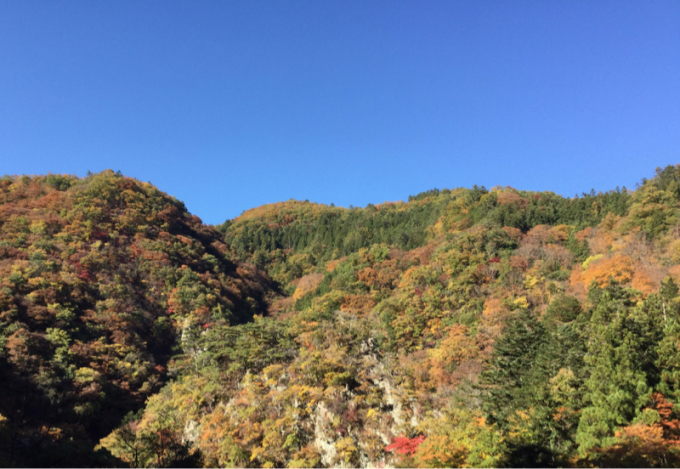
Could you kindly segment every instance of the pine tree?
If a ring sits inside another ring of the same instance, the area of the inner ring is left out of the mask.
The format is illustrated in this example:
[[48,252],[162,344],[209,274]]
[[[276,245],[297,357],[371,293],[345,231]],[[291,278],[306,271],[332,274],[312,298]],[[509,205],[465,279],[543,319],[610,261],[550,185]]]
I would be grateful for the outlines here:
[[576,437],[580,453],[584,454],[594,447],[607,446],[615,442],[614,432],[615,427],[630,423],[649,400],[652,393],[651,382],[655,373],[651,357],[647,352],[654,349],[654,324],[658,310],[647,305],[634,311],[630,292],[615,283],[602,290],[594,288],[589,297],[595,300],[589,331],[589,338],[585,360],[589,376],[585,383],[586,392],[584,398],[588,406],[583,409]]
[[504,334],[495,345],[494,351],[489,366],[482,374],[482,382],[487,388],[487,397],[485,401],[484,408],[490,422],[496,423],[502,428],[506,426],[508,417],[513,414],[515,410],[527,407],[531,397],[523,392],[523,388],[528,382],[537,353],[546,340],[546,333],[545,329],[532,312],[523,308],[507,325]]

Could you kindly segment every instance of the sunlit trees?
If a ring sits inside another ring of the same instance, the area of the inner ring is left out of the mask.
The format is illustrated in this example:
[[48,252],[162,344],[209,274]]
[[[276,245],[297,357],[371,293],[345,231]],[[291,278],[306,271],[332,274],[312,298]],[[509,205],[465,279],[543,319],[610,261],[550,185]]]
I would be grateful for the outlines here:
[[375,465],[433,467],[472,466],[673,465],[678,463],[680,376],[680,326],[677,167],[667,167],[634,192],[620,189],[570,198],[504,187],[429,191],[400,202],[351,209],[292,201],[260,207],[222,225],[219,233],[187,213],[183,204],[148,185],[107,171],[81,179],[65,176],[0,178],[0,380],[0,464],[9,465],[314,467]]

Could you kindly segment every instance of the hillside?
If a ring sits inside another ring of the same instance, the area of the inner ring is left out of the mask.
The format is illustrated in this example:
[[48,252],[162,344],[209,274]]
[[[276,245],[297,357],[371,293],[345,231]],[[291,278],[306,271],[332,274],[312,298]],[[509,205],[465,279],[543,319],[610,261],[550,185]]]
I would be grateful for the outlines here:
[[113,430],[127,413],[137,409],[168,380],[168,359],[179,351],[192,353],[194,338],[206,323],[235,324],[251,321],[254,314],[264,312],[264,295],[269,289],[269,279],[251,267],[234,262],[218,233],[202,224],[198,218],[187,213],[183,204],[147,184],[106,172],[82,179],[53,175],[42,177],[6,177],[0,180],[0,383],[0,466],[110,465],[105,452],[93,453],[97,441]]
[[0,203],[0,326],[0,369],[11,388],[0,397],[0,432],[6,436],[0,459],[5,465],[62,464],[78,444],[82,459],[68,461],[70,465],[294,467],[601,466],[670,466],[680,464],[680,419],[674,404],[680,401],[680,166],[669,166],[631,192],[625,188],[571,198],[510,188],[433,190],[399,202],[349,209],[293,200],[256,208],[214,229],[187,214],[182,204],[147,185],[108,172],[80,180],[58,176],[3,179]]

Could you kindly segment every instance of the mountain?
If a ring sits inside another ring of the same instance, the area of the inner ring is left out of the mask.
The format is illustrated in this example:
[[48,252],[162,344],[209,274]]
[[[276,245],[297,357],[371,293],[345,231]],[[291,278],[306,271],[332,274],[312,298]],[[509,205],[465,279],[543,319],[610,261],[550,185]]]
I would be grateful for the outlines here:
[[97,442],[115,428],[127,413],[137,409],[168,380],[168,360],[181,349],[189,350],[194,336],[208,323],[242,324],[265,311],[265,294],[271,289],[267,276],[248,265],[236,262],[218,233],[187,212],[183,204],[147,184],[107,172],[82,179],[55,175],[40,177],[6,177],[0,180],[0,381],[3,387],[0,396],[0,466],[39,466],[108,464],[108,460],[92,451]]
[[293,200],[255,208],[212,229],[187,213],[182,204],[149,185],[108,172],[81,179],[59,176],[5,178],[0,185],[0,370],[4,387],[0,399],[0,463],[7,465],[117,465],[137,467],[204,466],[272,467],[629,466],[680,465],[680,419],[674,403],[680,402],[680,181],[680,166],[668,166],[630,191],[625,188],[567,198],[548,192],[521,191],[508,187],[432,190],[402,201],[349,209]]

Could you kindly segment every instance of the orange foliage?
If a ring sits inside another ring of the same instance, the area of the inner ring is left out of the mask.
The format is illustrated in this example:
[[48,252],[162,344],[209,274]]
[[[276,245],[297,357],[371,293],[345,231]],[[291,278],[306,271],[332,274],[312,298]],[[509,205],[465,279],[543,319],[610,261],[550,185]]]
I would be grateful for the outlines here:
[[662,274],[660,270],[651,265],[644,265],[638,264],[636,267],[631,284],[631,287],[642,292],[645,296],[658,291],[662,278]]
[[492,297],[487,299],[484,304],[484,309],[483,313],[484,317],[491,318],[498,316],[500,312],[504,309],[501,304],[500,299]]
[[583,277],[583,271],[580,265],[576,265],[572,271],[570,278],[569,293],[576,297],[583,302],[586,298],[587,292],[587,286],[584,281]]
[[615,432],[618,443],[605,448],[601,448],[596,451],[600,465],[612,467],[669,467],[668,460],[674,456],[671,452],[677,446],[664,440],[662,427],[658,424],[648,425],[638,423],[621,429]]
[[680,420],[673,418],[673,412],[674,404],[670,402],[660,393],[654,393],[652,397],[654,402],[653,408],[659,413],[660,419],[660,424],[663,429],[664,437],[667,441],[680,446]]
[[342,301],[340,306],[340,310],[344,312],[348,312],[358,314],[368,314],[373,308],[376,304],[374,300],[368,295],[347,295]]
[[522,237],[522,232],[520,229],[506,226],[501,229],[506,232],[510,237],[516,241],[519,241]]
[[529,267],[529,261],[523,257],[514,255],[509,258],[510,265],[513,269],[521,271],[526,272]]
[[462,467],[465,463],[468,452],[468,448],[446,436],[431,435],[418,446],[415,455],[416,467]]
[[558,243],[565,242],[568,237],[569,227],[566,225],[560,225],[553,227],[549,225],[537,225],[526,233],[526,240],[529,242],[533,242],[541,244],[550,243]]
[[293,295],[293,299],[296,300],[300,299],[308,293],[316,289],[321,282],[323,281],[324,275],[320,273],[313,273],[303,276],[299,281],[296,290]]
[[418,273],[418,267],[411,267],[405,271],[401,276],[401,280],[398,285],[399,288],[402,289],[408,288],[410,285],[414,283],[413,279]]
[[675,265],[669,269],[668,274],[677,282],[675,283],[680,283],[680,265]]
[[453,373],[458,365],[464,361],[474,358],[478,352],[474,339],[470,337],[468,327],[457,324],[447,328],[445,336],[441,342],[439,348],[428,350],[430,370],[430,374],[435,381],[435,385],[448,385],[453,384],[456,380]]
[[579,242],[581,242],[585,239],[589,238],[592,234],[593,230],[591,227],[588,227],[584,229],[575,233],[574,236]]
[[356,273],[358,280],[365,283],[369,287],[373,286],[377,279],[377,275],[375,271],[372,267],[366,267]]
[[610,248],[611,248],[614,241],[614,237],[610,233],[597,229],[592,231],[592,235],[587,239],[588,245],[590,249],[592,255],[600,254],[604,255],[610,252]]
[[606,259],[595,260],[591,263],[583,274],[582,279],[583,283],[588,287],[594,280],[601,288],[609,284],[609,279],[612,278],[620,283],[628,283],[632,280],[635,269],[633,262],[628,256],[618,254]]
[[660,418],[658,422],[650,425],[638,423],[621,428],[614,433],[618,442],[611,446],[597,450],[601,458],[600,462],[604,465],[611,465],[615,464],[620,467],[675,467],[680,461],[680,421],[674,417],[673,406],[661,393],[654,393],[652,397],[653,401],[652,409],[657,412]]
[[407,252],[404,257],[408,261],[416,260],[420,261],[420,265],[425,265],[429,264],[432,254],[434,250],[434,243],[429,243],[422,247],[413,249],[413,250]]
[[659,425],[634,424],[623,428],[615,432],[615,436],[621,443],[618,447],[633,446],[637,452],[646,453],[659,453],[664,451],[667,444],[664,440],[663,435],[663,428]]
[[374,266],[374,270],[377,272],[376,285],[371,285],[381,288],[386,288],[390,289],[395,287],[402,272],[399,259],[390,259]]
[[568,239],[569,227],[563,224],[551,228],[549,231],[550,236],[554,242],[564,242]]
[[538,225],[533,228],[527,232],[525,239],[529,242],[546,243],[550,237],[549,231],[551,227],[548,225]]
[[486,299],[482,316],[480,320],[478,332],[475,337],[478,349],[485,356],[491,353],[493,345],[498,337],[502,334],[503,324],[504,320],[510,312],[505,306],[501,304],[501,300],[495,297],[491,297]]
[[329,261],[326,267],[326,271],[330,273],[331,272],[335,270],[339,264],[343,262],[346,258],[346,256],[343,257],[339,259]]
[[520,196],[517,192],[510,190],[505,190],[499,193],[498,191],[497,200],[499,205],[503,205],[517,203],[520,208],[524,208],[528,205],[528,201]]

